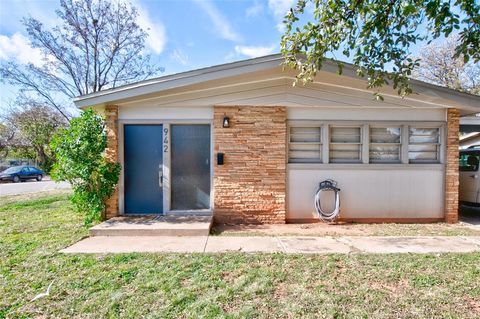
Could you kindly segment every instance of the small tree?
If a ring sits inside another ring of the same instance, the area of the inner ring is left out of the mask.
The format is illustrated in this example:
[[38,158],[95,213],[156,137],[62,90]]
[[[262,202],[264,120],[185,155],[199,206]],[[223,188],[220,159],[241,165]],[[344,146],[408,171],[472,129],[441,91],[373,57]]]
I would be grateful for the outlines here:
[[5,124],[1,123],[0,124],[0,158],[8,156],[9,150],[9,146],[14,137],[14,132],[11,127]]
[[67,125],[66,119],[50,108],[24,96],[22,96],[16,100],[15,106],[10,109],[5,117],[5,123],[10,129],[12,137],[6,145],[9,151],[28,158],[35,158],[41,168],[48,172],[50,171],[54,157],[50,148],[50,142],[54,134],[61,128]]
[[68,129],[61,129],[53,138],[51,145],[56,157],[56,162],[53,167],[52,176],[55,181],[68,181],[72,186],[74,193],[72,200],[78,211],[86,214],[85,223],[89,224],[95,220],[105,219],[106,200],[112,195],[119,178],[120,164],[108,161],[105,155],[107,140],[103,118],[90,109],[82,112],[80,117],[72,119]]

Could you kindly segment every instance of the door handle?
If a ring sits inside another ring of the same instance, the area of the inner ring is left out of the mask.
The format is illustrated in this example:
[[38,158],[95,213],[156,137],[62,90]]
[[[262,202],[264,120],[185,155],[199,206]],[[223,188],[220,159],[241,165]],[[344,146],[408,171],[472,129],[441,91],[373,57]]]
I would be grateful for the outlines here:
[[161,188],[163,188],[163,164],[162,166],[160,163],[158,172],[159,176],[159,179],[158,180],[160,189]]
[[474,175],[470,175],[470,177],[475,179],[479,176],[475,174]]

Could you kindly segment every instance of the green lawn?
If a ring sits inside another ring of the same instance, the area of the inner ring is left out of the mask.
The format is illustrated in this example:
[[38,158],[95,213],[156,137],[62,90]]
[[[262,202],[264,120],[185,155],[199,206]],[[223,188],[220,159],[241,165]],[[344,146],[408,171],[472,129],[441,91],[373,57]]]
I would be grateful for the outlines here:
[[[58,250],[78,240],[88,233],[82,225],[82,217],[73,212],[67,194],[53,195],[25,200],[21,198],[0,198],[0,318],[53,318],[118,318],[198,318],[315,318],[322,317],[333,318],[478,318],[480,314],[480,254],[404,255],[317,255],[253,254],[234,253],[212,255],[206,254],[133,254],[111,255],[62,255]],[[43,291],[54,280],[49,297],[30,302],[35,295]]]

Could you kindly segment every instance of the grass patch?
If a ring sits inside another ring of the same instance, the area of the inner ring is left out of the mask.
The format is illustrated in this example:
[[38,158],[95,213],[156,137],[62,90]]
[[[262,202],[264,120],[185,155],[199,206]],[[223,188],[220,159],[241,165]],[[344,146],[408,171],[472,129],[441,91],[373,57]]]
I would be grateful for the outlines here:
[[[29,200],[18,200],[0,205],[0,318],[58,317],[105,318],[303,318],[333,317],[340,318],[395,318],[404,317],[427,318],[477,318],[480,311],[480,254],[372,255],[304,255],[231,253],[221,254],[143,254],[65,255],[57,252],[88,234],[83,224],[83,217],[74,212],[66,194],[50,195]],[[54,280],[49,297],[30,302],[35,295],[43,291]]]

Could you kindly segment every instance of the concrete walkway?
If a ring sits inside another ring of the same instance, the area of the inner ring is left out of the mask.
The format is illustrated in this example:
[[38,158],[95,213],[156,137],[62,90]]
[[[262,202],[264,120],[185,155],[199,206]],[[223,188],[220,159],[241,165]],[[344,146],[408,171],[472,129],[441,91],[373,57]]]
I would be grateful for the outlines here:
[[213,236],[184,236],[180,237],[164,236],[94,236],[82,240],[61,251],[65,253],[115,253],[148,252],[211,253],[233,252],[290,253],[316,253],[320,254],[339,253],[343,254],[356,253],[442,253],[453,252],[457,253],[480,252],[480,237],[464,237],[446,236],[424,237],[370,237],[362,236],[340,237],[239,237]]

